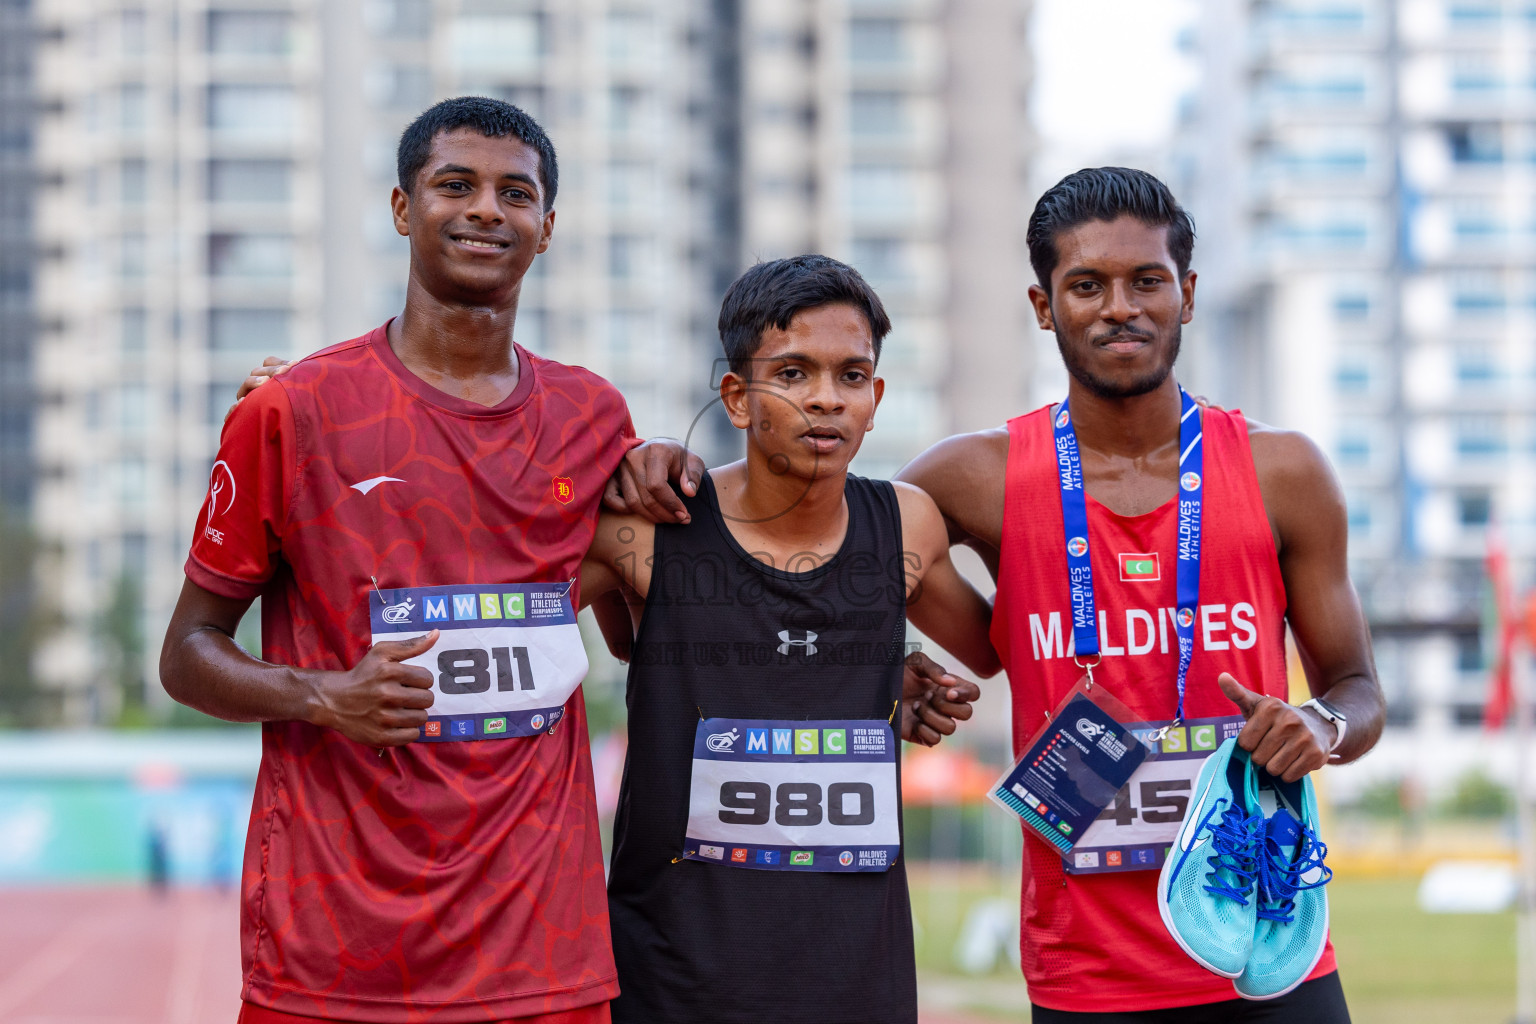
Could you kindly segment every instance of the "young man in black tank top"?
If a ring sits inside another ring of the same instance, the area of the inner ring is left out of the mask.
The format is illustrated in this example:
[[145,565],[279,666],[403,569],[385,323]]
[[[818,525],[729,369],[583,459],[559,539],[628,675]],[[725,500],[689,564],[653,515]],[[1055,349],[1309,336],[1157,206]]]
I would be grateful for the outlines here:
[[640,517],[604,513],[580,578],[584,604],[619,590],[630,599],[637,630],[629,675],[630,742],[610,870],[610,909],[622,994],[613,1007],[616,1022],[915,1022],[916,1000],[910,912],[899,835],[899,755],[893,723],[901,691],[906,617],[982,676],[1000,667],[987,635],[990,607],[949,562],[947,530],[933,501],[915,486],[863,480],[846,472],[884,392],[874,368],[889,321],[877,296],[853,269],[820,255],[759,264],[731,286],[719,323],[731,369],[719,386],[724,409],[748,439],[746,459],[712,471],[689,505],[690,523],[658,526]]

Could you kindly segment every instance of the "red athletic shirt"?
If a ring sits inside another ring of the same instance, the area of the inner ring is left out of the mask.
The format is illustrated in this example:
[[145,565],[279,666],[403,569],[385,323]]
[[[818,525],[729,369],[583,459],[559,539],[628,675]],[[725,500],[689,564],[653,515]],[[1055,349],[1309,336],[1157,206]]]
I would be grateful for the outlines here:
[[[1061,854],[1025,828],[1021,930],[1022,963],[1032,1002],[1054,1010],[1098,1013],[1141,1011],[1235,999],[1231,982],[1201,968],[1171,939],[1156,907],[1157,870],[1078,875],[1064,872]],[[1249,688],[1286,700],[1285,615],[1287,603],[1274,542],[1257,481],[1243,416],[1209,409],[1203,412],[1204,498],[1199,610],[1186,694],[1185,719],[1234,715],[1236,710],[1217,685],[1218,674],[1229,671]],[[1057,464],[1050,407],[1010,420],[1004,518],[992,638],[1011,680],[1015,752],[1020,752],[1083,673],[1070,656],[1072,620]],[[1120,516],[1087,496],[1089,540],[1103,659],[1093,676],[1143,721],[1170,720],[1176,708],[1177,645],[1171,614],[1176,607],[1177,499],[1141,516]],[[1122,554],[1158,555],[1156,579],[1145,578],[1146,557],[1123,563]],[[1331,944],[1311,976],[1320,976],[1336,969]]]
[[[297,722],[267,722],[244,860],[241,931],[245,1001],[294,1014],[392,1024],[495,1020],[563,1010],[608,1000],[617,994],[584,706],[578,689],[553,735],[410,745],[378,752],[328,729]],[[634,435],[619,392],[597,375],[518,350],[520,383],[503,403],[490,409],[440,393],[409,372],[393,353],[384,328],[310,356],[244,399],[227,423],[186,568],[188,579],[216,595],[261,600],[264,660],[331,671],[353,667],[370,647],[370,576],[383,588],[571,580],[593,537],[602,489]]]

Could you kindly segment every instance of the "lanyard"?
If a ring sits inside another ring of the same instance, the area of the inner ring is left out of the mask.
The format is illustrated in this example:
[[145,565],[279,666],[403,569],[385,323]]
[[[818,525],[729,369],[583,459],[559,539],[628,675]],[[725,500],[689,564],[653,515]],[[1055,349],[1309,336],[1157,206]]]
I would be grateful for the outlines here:
[[[1178,508],[1177,583],[1177,606],[1174,622],[1179,651],[1176,685],[1178,698],[1177,721],[1182,721],[1188,669],[1193,651],[1195,621],[1199,600],[1203,478],[1202,414],[1199,407],[1180,386],[1181,405]],[[1082,464],[1067,400],[1062,402],[1053,423],[1064,525],[1075,657],[1100,659],[1100,644],[1088,539],[1089,535]]]

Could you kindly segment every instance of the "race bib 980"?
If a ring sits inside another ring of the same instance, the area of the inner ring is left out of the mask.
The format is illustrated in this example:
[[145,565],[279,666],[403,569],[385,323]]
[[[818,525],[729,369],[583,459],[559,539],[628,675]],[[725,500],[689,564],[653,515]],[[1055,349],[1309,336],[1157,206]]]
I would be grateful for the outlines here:
[[434,677],[434,702],[420,736],[423,741],[456,741],[530,736],[553,728],[562,716],[564,704],[584,678],[588,665],[566,582],[407,588],[370,592],[372,642],[407,640],[438,628],[441,637],[428,652],[405,662],[427,669]]
[[684,858],[753,869],[824,871],[885,871],[893,864],[900,851],[895,734],[888,723],[877,720],[745,720],[714,718],[700,721],[696,733]]

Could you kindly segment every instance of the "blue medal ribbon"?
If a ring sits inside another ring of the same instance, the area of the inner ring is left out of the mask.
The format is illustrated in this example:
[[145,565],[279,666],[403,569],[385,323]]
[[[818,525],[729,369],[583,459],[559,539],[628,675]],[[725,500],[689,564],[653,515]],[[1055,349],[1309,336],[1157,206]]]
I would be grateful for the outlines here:
[[[1177,721],[1182,721],[1188,669],[1192,657],[1199,596],[1203,485],[1202,413],[1197,403],[1180,387],[1181,406],[1176,577],[1177,608],[1173,617],[1179,653],[1176,683],[1178,696]],[[1082,464],[1068,402],[1063,400],[1053,421],[1061,495],[1075,659],[1100,658],[1100,643],[1090,555],[1088,522]]]

